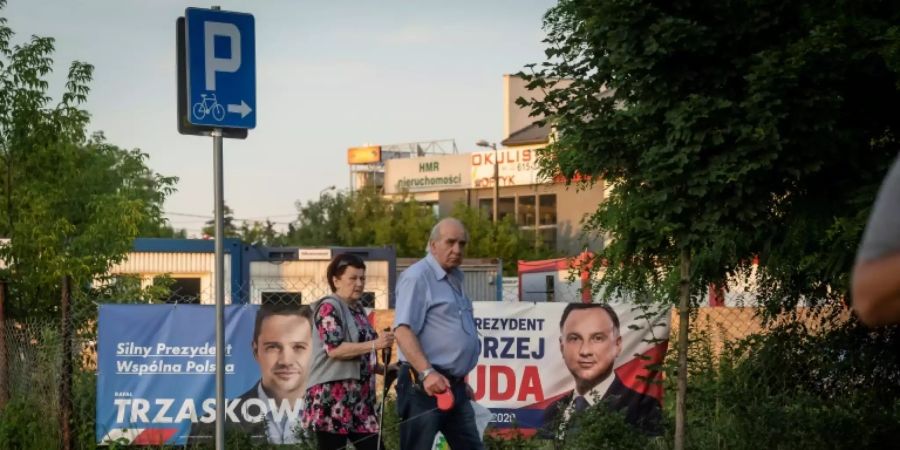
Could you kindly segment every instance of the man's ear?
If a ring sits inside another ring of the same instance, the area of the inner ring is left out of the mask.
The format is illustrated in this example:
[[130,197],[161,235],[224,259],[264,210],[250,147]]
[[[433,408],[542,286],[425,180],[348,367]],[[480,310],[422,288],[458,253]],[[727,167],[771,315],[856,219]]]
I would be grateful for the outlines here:
[[616,332],[616,356],[617,358],[620,354],[622,350],[622,338],[619,332]]
[[253,357],[256,358],[258,355],[258,347],[257,342],[253,341],[251,344]]
[[563,338],[561,335],[559,338],[559,344],[560,354],[563,355],[564,355],[564,351]]

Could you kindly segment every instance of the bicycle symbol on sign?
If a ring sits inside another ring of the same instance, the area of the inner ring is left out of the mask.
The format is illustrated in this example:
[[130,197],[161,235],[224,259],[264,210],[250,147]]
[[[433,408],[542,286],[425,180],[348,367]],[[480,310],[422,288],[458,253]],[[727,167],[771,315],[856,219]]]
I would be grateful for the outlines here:
[[211,114],[216,121],[222,121],[225,116],[225,109],[223,105],[219,104],[215,94],[201,94],[201,100],[193,105],[192,110],[193,115],[199,120],[202,120],[207,114]]

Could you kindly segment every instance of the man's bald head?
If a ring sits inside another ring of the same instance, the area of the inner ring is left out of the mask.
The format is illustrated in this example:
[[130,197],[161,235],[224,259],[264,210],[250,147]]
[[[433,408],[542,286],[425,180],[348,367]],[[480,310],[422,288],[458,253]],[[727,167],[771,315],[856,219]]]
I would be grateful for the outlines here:
[[441,266],[446,270],[450,270],[455,268],[462,264],[465,252],[465,247],[468,242],[468,233],[461,221],[452,217],[448,217],[438,222],[432,229],[429,239],[429,251]]

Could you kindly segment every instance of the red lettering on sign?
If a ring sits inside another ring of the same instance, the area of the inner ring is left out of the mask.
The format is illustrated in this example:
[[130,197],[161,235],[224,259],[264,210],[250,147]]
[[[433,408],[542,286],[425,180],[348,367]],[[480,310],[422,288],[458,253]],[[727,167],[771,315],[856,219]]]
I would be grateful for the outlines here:
[[526,401],[529,395],[534,397],[534,402],[540,402],[544,400],[542,385],[541,385],[539,373],[536,366],[525,366],[524,369],[521,385],[519,389],[518,401]]
[[[515,392],[516,386],[515,380],[516,382],[515,372],[510,368],[506,366],[490,366],[490,382],[491,386],[490,395],[490,400],[508,400],[512,398]],[[499,391],[500,379],[501,374],[506,377],[506,389],[503,391]]]
[[[485,391],[484,388],[484,381],[485,379],[484,374],[485,370],[485,366],[477,365],[475,371],[475,378],[477,382],[476,384],[477,388],[474,391],[474,396],[476,401],[481,400],[484,396]],[[466,381],[470,386],[472,385],[471,380],[469,376],[466,376]]]
[[[490,366],[478,365],[474,371],[475,381],[474,397],[476,401],[482,400],[487,393],[489,401],[500,401],[511,400],[515,397],[517,401],[527,401],[540,402],[545,400],[539,372],[537,366],[525,366],[521,379],[517,379],[515,371],[507,366]],[[500,387],[501,378],[504,382],[505,387],[501,392]]]

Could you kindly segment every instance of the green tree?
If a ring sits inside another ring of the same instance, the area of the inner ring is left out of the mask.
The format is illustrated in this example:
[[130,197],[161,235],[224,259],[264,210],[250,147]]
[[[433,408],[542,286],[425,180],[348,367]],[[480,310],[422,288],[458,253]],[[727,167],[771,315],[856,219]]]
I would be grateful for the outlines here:
[[296,205],[298,212],[298,220],[290,225],[284,241],[289,245],[311,246],[322,245],[343,245],[338,235],[339,224],[348,208],[350,198],[339,192],[334,194],[326,193],[316,201],[309,200],[305,205],[298,201]]
[[177,229],[172,226],[167,221],[162,223],[157,227],[149,227],[139,232],[139,237],[154,238],[174,238],[187,239],[187,230],[183,228]]
[[268,219],[264,222],[254,221],[244,221],[239,229],[239,237],[242,242],[258,245],[263,245],[272,246],[281,245],[283,238],[275,229],[275,223]]
[[[232,209],[225,203],[223,210],[223,230],[226,238],[235,238],[240,237],[240,232],[234,222],[235,221]],[[205,221],[205,225],[202,230],[203,234],[212,238],[215,238],[215,218]],[[216,213],[213,210],[213,215]]]
[[532,88],[547,90],[545,101],[521,103],[546,116],[558,133],[558,140],[541,152],[543,169],[573,179],[577,173],[600,177],[614,185],[611,199],[602,205],[590,223],[595,231],[611,231],[615,239],[600,256],[609,259],[605,282],[634,289],[659,278],[659,267],[672,269],[686,261],[695,287],[747,268],[754,256],[760,256],[764,285],[770,287],[778,306],[792,307],[799,299],[841,298],[846,295],[847,278],[862,225],[879,182],[897,151],[898,117],[893,111],[900,97],[897,72],[900,67],[900,6],[894,3],[733,1],[629,2],[613,0],[591,2],[563,1],[545,15],[548,61],[526,76]]
[[[371,191],[359,191],[350,196],[340,193],[333,195],[324,195],[317,201],[310,201],[303,205],[298,205],[299,215],[296,225],[291,224],[284,240],[289,245],[382,246],[393,245],[399,257],[423,257],[431,229],[438,220],[431,207],[408,196],[396,201],[388,200]],[[503,258],[506,273],[515,273],[517,260],[522,259],[539,259],[554,256],[556,252],[546,248],[539,240],[537,244],[531,234],[520,230],[511,216],[494,226],[490,219],[477,209],[458,203],[451,214],[460,219],[469,230],[470,238],[467,253],[470,257]]]
[[517,264],[519,260],[533,260],[549,258],[557,255],[555,249],[546,248],[540,240],[536,242],[533,234],[522,230],[518,227],[512,215],[507,215],[496,224],[480,209],[470,207],[463,203],[456,203],[452,215],[462,221],[469,233],[470,240],[467,246],[466,256],[476,258],[501,258],[503,262],[504,273],[508,275],[515,275],[517,271]]
[[0,256],[7,264],[6,275],[11,282],[11,301],[8,305],[10,316],[52,315],[59,300],[59,281],[65,274],[73,278],[73,286],[86,286],[97,276],[106,272],[111,264],[121,261],[142,229],[158,228],[164,221],[160,213],[163,201],[174,189],[176,179],[156,174],[146,166],[146,155],[137,150],[124,150],[107,142],[101,134],[87,135],[88,113],[80,108],[87,98],[93,67],[81,62],[73,62],[69,69],[66,86],[59,102],[55,104],[47,94],[49,84],[45,79],[52,69],[53,39],[34,36],[27,43],[12,45],[14,33],[0,17],[0,173],[5,179],[0,185],[0,233],[11,240],[0,248]]
[[391,203],[372,190],[362,190],[352,194],[350,201],[346,204],[346,208],[338,223],[337,237],[343,245],[352,246],[359,246],[376,245],[376,231],[379,226],[392,222],[390,218],[391,212]]
[[[845,298],[854,249],[876,188],[898,148],[899,117],[893,112],[899,99],[900,4],[888,2],[782,2],[761,0],[649,2],[563,0],[545,15],[548,60],[526,77],[531,88],[547,90],[544,101],[519,101],[545,117],[558,133],[558,140],[539,153],[544,172],[573,179],[579,174],[602,178],[613,185],[612,194],[591,219],[592,230],[611,233],[613,240],[598,256],[608,263],[602,279],[608,295],[626,288],[665,302],[677,299],[681,307],[680,342],[686,343],[688,303],[711,282],[722,282],[730,275],[748,272],[753,257],[760,257],[760,279],[773,310],[792,308],[801,298],[811,302]],[[680,353],[678,373],[685,373],[686,354]],[[684,387],[679,376],[679,406],[683,409]]]
[[380,246],[389,245],[394,245],[398,256],[405,257],[423,257],[431,229],[438,220],[430,206],[418,202],[410,197],[406,197],[399,201],[388,204],[390,212],[374,222],[375,244]]

